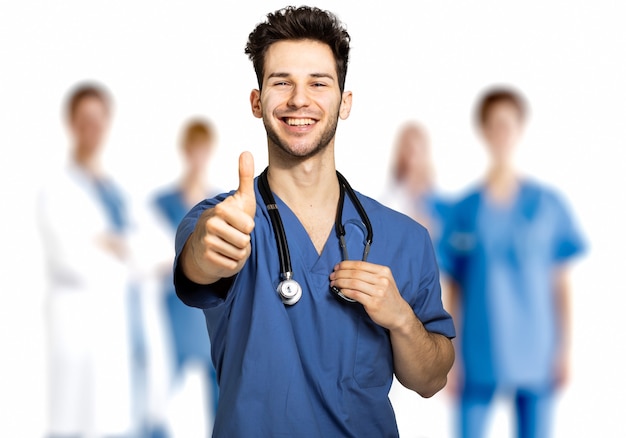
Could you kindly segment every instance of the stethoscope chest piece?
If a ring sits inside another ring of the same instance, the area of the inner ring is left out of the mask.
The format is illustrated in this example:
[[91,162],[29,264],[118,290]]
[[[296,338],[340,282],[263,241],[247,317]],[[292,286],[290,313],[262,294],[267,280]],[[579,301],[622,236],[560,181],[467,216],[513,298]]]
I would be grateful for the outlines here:
[[280,282],[277,288],[277,291],[283,303],[287,305],[293,305],[299,301],[302,295],[302,289],[299,283],[291,278],[290,272],[284,273],[284,280]]

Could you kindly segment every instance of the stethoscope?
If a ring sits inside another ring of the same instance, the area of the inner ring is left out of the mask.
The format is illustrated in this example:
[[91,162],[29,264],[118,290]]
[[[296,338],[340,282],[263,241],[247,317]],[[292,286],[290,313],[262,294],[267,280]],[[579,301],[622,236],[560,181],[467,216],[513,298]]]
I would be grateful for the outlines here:
[[[274,232],[279,258],[281,271],[280,275],[281,281],[277,287],[277,291],[283,303],[287,305],[292,305],[298,302],[302,295],[302,289],[299,283],[292,278],[293,274],[288,245],[282,221],[274,198],[267,179],[268,168],[266,168],[260,176],[258,183],[259,190],[267,209]],[[372,226],[364,208],[346,179],[337,171],[337,176],[340,186],[340,192],[335,221],[335,230],[339,240],[343,260],[348,260],[348,251],[345,236],[346,232],[342,222],[343,205],[346,191],[366,228],[365,247],[361,261],[367,261],[368,256],[373,238]],[[333,286],[329,289],[336,296],[348,302],[356,301],[344,295],[339,288]]]

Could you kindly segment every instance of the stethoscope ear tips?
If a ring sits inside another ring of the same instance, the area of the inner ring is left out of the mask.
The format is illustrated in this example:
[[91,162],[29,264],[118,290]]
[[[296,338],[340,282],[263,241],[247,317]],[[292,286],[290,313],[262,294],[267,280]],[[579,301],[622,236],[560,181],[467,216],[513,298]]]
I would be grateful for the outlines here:
[[302,291],[301,287],[298,282],[292,279],[287,279],[281,282],[280,282],[277,288],[277,291],[282,301],[286,305],[293,305],[299,301],[302,295]]

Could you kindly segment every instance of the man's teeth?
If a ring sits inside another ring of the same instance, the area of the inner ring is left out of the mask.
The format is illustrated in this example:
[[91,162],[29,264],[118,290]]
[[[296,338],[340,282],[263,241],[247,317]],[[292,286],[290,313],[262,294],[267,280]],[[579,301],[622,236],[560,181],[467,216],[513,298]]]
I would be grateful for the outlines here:
[[310,125],[315,123],[316,122],[312,119],[306,118],[286,118],[286,123],[291,126],[297,126]]

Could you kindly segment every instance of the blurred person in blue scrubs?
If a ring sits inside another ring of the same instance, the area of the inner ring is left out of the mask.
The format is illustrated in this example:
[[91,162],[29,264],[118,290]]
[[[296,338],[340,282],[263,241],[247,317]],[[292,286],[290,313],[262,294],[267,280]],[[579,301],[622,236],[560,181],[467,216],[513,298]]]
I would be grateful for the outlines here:
[[456,388],[459,396],[459,436],[473,438],[485,436],[492,402],[496,396],[503,395],[514,402],[517,436],[521,438],[550,437],[555,392],[567,382],[569,367],[570,308],[570,262],[584,250],[584,242],[575,220],[562,196],[555,190],[522,173],[515,167],[514,152],[522,136],[527,116],[527,103],[518,91],[510,87],[494,87],[485,91],[477,104],[476,121],[490,157],[490,167],[482,182],[469,190],[454,206],[445,227],[439,247],[440,267],[446,279],[444,287],[459,333],[457,340],[459,356],[454,369],[450,387]]
[[[203,118],[193,118],[185,124],[180,143],[184,164],[183,175],[175,185],[162,189],[155,194],[152,201],[152,209],[158,217],[158,222],[164,225],[170,244],[168,261],[162,266],[161,275],[162,295],[165,308],[165,324],[173,355],[173,381],[174,387],[180,384],[191,365],[201,367],[204,372],[207,413],[207,426],[211,429],[217,407],[218,389],[215,372],[211,357],[211,350],[205,318],[201,310],[187,306],[177,298],[174,287],[172,271],[174,238],[177,227],[189,210],[198,203],[218,193],[217,189],[209,185],[207,168],[215,146],[216,134],[214,127],[210,121]],[[164,428],[161,436],[168,434]]]
[[[305,6],[284,8],[269,14],[249,35],[245,51],[254,65],[258,86],[250,95],[251,114],[264,122],[269,165],[256,179],[252,154],[245,152],[239,156],[239,188],[201,202],[186,215],[177,229],[174,279],[178,296],[188,305],[204,309],[220,390],[213,437],[398,437],[394,412],[388,396],[393,377],[426,398],[442,390],[454,358],[452,319],[442,306],[438,272],[433,248],[426,229],[411,219],[351,189],[334,165],[335,135],[338,121],[349,118],[353,93],[344,90],[351,37],[334,13]],[[368,223],[374,236],[367,253]],[[346,242],[346,253],[341,250],[340,241]]]
[[72,145],[67,165],[46,179],[38,200],[38,218],[47,266],[48,288],[46,303],[49,397],[48,437],[129,437],[133,428],[132,362],[135,321],[131,320],[132,305],[130,291],[132,283],[127,236],[130,227],[127,201],[123,192],[102,165],[101,157],[111,119],[112,105],[110,94],[101,84],[81,83],[69,93],[65,114]]
[[450,202],[437,189],[435,180],[436,174],[432,159],[430,140],[426,128],[420,123],[416,121],[407,121],[399,128],[395,142],[389,178],[384,192],[381,197],[381,202],[389,207],[406,214],[428,229],[435,247],[441,233],[442,225],[448,211]]

